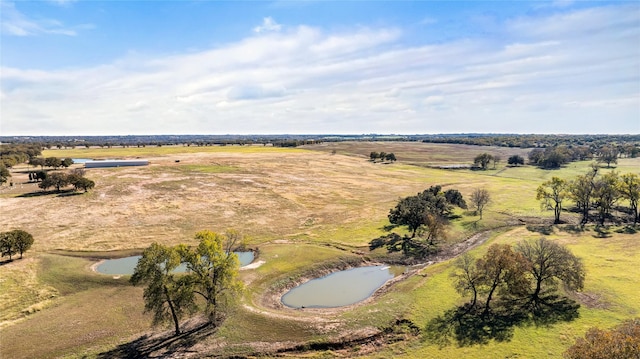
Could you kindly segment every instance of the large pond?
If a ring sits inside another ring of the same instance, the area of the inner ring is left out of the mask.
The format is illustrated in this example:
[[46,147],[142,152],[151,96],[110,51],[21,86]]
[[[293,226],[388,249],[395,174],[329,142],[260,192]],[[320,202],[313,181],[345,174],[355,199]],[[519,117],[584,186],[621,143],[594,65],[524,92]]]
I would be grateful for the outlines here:
[[372,266],[360,267],[333,273],[323,277],[311,280],[299,286],[292,289],[282,296],[281,300],[284,305],[294,308],[326,308],[346,306],[359,302],[369,297],[379,288],[389,280],[400,274],[404,271],[404,267],[379,266]]
[[[96,267],[96,271],[103,274],[116,275],[132,275],[136,266],[141,256],[133,256],[117,259],[105,260]],[[251,263],[254,258],[254,254],[251,250],[247,252],[235,252],[238,256],[241,268]],[[183,264],[176,268],[175,272],[186,272],[187,268],[185,264]]]

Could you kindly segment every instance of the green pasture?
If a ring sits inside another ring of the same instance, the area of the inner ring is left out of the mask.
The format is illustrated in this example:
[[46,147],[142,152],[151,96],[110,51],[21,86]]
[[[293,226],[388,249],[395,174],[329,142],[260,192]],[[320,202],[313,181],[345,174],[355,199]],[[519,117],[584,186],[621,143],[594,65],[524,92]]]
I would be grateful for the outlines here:
[[[399,343],[367,357],[382,358],[390,356],[412,358],[494,358],[501,357],[536,358],[560,358],[567,347],[584,334],[588,328],[595,326],[602,328],[612,327],[627,319],[640,316],[640,265],[640,233],[627,234],[611,231],[606,238],[600,238],[594,227],[581,232],[567,231],[554,227],[547,238],[567,245],[569,249],[583,260],[587,273],[583,294],[589,299],[582,301],[578,319],[571,322],[560,322],[549,326],[537,327],[533,325],[515,328],[512,339],[505,342],[492,341],[485,345],[458,346],[455,342],[443,347],[418,338],[413,342]],[[411,304],[405,315],[423,329],[429,320],[449,309],[465,301],[454,289],[450,275],[454,271],[453,260],[426,268],[424,272],[426,279],[415,277],[399,285],[398,289],[411,288]],[[546,235],[527,230],[524,226],[499,235],[469,253],[477,257],[482,255],[488,246],[493,243],[513,244],[519,240],[536,238]]]

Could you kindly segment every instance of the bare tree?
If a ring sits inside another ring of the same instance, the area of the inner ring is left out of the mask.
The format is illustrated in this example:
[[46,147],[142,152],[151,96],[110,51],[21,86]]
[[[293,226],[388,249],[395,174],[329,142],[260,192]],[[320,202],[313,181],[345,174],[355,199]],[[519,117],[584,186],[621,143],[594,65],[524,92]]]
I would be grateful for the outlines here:
[[484,189],[476,189],[471,195],[471,200],[472,204],[475,209],[476,213],[480,216],[480,219],[482,219],[483,210],[486,205],[490,202],[490,195],[488,190]]

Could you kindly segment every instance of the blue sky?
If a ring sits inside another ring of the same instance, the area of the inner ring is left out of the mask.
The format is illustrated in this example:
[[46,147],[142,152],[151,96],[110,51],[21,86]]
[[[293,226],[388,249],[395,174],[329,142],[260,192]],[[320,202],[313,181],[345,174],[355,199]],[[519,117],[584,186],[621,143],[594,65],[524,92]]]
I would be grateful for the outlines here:
[[464,133],[640,133],[640,2],[550,1],[392,1],[93,1],[89,0],[15,1],[0,0],[0,134],[5,135],[245,134],[318,133],[351,134],[375,133],[390,134]]

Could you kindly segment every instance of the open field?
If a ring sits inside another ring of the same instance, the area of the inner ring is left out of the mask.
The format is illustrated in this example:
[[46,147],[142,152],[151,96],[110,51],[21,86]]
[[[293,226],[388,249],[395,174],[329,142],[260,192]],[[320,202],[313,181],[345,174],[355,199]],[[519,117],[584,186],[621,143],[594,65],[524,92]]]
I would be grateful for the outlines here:
[[[13,174],[14,188],[0,190],[0,231],[22,228],[33,234],[36,242],[23,259],[0,266],[0,357],[23,358],[96,356],[100,353],[122,354],[118,346],[154,332],[149,327],[150,317],[143,314],[142,289],[129,286],[126,278],[113,278],[93,273],[90,268],[96,259],[136,254],[153,242],[194,244],[193,235],[198,230],[238,229],[248,237],[248,246],[259,249],[260,268],[240,271],[248,286],[239,308],[218,330],[198,338],[198,342],[178,350],[194,350],[201,355],[249,355],[310,343],[368,336],[402,317],[422,328],[432,318],[462,301],[450,282],[451,262],[447,261],[426,268],[382,291],[374,298],[345,309],[321,310],[293,310],[276,305],[280,294],[295,283],[326,270],[376,258],[376,253],[368,253],[367,242],[385,233],[388,213],[400,197],[414,194],[436,184],[460,190],[466,198],[476,188],[487,187],[493,199],[481,221],[469,211],[459,211],[461,217],[451,222],[447,243],[455,243],[481,232],[492,233],[488,243],[506,243],[546,235],[525,229],[523,223],[539,226],[552,223],[553,212],[541,210],[535,195],[536,186],[556,175],[567,179],[586,172],[590,162],[578,162],[553,172],[530,167],[504,167],[507,158],[521,149],[500,149],[503,160],[494,171],[440,170],[425,166],[449,163],[469,163],[477,153],[493,152],[478,146],[384,143],[328,143],[295,150],[260,146],[166,147],[57,150],[46,151],[45,156],[84,158],[142,158],[150,160],[150,166],[90,169],[85,175],[97,183],[90,193],[73,195],[40,194],[36,185],[26,183],[28,166],[17,167]],[[547,328],[517,327],[511,341],[470,347],[438,347],[415,338],[377,348],[365,345],[334,353],[327,351],[314,354],[380,357],[508,357],[539,358],[556,357],[591,326],[611,327],[624,319],[640,315],[640,271],[640,234],[615,232],[614,226],[603,239],[593,230],[564,232],[561,225],[545,236],[564,243],[584,260],[588,273],[579,319]],[[370,151],[395,152],[398,162],[391,164],[367,162]],[[616,171],[640,173],[640,159],[620,159]],[[564,211],[561,219],[576,224],[578,215]],[[32,338],[45,336],[50,341],[34,347]],[[160,347],[153,355],[170,352],[172,348]],[[471,250],[481,255],[486,244]]]

